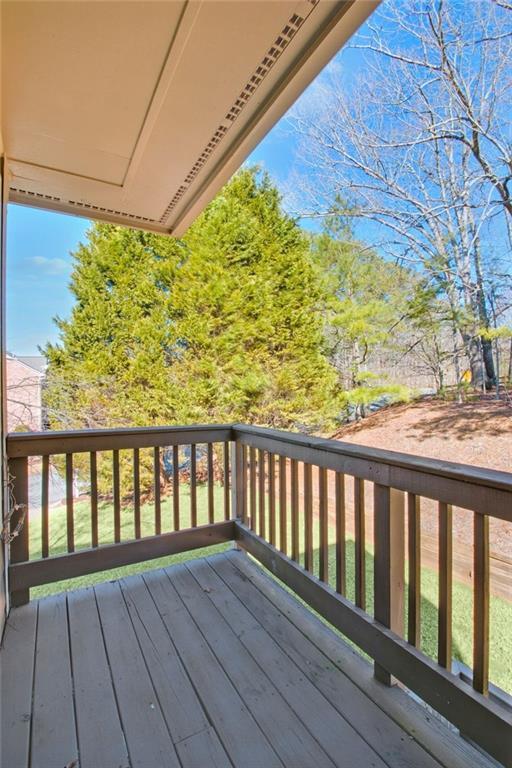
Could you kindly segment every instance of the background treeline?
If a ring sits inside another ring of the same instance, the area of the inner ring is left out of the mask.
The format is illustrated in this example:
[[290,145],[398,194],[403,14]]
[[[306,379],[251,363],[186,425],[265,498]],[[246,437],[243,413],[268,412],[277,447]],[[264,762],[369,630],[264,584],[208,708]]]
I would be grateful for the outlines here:
[[385,393],[394,400],[408,398],[407,383],[440,388],[459,377],[467,365],[463,346],[454,336],[454,317],[448,299],[419,271],[382,256],[354,238],[343,209],[327,218],[321,233],[309,234],[282,210],[279,193],[268,177],[252,169],[239,172],[180,240],[104,224],[93,224],[86,241],[75,253],[70,288],[76,300],[70,319],[56,319],[60,333],[59,343],[45,347],[48,367],[45,401],[51,428],[80,428],[241,421],[285,428],[325,431]]

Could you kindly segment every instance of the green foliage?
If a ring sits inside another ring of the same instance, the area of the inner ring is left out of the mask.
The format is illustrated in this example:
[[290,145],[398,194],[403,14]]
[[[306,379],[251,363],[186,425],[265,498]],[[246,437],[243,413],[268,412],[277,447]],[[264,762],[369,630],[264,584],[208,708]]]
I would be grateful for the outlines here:
[[[328,219],[322,233],[312,239],[312,255],[324,287],[326,335],[327,350],[332,362],[338,370],[340,385],[345,388],[357,388],[361,397],[362,377],[368,377],[367,364],[374,350],[393,349],[397,331],[408,314],[408,307],[413,294],[416,278],[409,270],[380,256],[373,250],[355,240],[343,214],[342,206],[342,214]],[[375,392],[369,392],[370,399],[375,396]]]
[[88,239],[74,255],[75,263],[70,286],[76,301],[69,320],[56,319],[60,333],[59,344],[47,346],[48,382],[45,398],[53,428],[167,424],[237,420],[291,428],[302,423],[322,428],[330,423],[337,409],[336,375],[323,352],[323,287],[310,258],[308,240],[294,221],[282,213],[278,192],[264,175],[261,179],[255,171],[245,170],[236,175],[180,240],[104,224],[93,224]]
[[410,402],[413,396],[413,391],[408,387],[402,385],[388,384],[390,385],[366,386],[361,386],[347,391],[343,393],[345,401],[347,405],[360,406],[366,407],[380,398],[385,396],[389,403]]
[[478,334],[481,338],[489,341],[493,341],[499,339],[507,339],[512,338],[512,328],[508,326],[501,326],[496,328],[486,327],[478,329]]

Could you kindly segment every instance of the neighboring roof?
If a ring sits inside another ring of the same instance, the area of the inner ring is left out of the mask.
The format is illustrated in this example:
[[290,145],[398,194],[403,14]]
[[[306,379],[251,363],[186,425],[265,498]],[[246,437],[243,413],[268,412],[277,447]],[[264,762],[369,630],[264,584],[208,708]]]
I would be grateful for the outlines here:
[[60,2],[4,0],[2,4],[2,41],[3,139],[10,175],[9,200],[157,231],[180,235],[303,90],[377,5],[377,0],[263,0],[134,2]]
[[20,362],[41,374],[45,373],[47,365],[46,358],[43,356],[19,356],[8,352],[7,357],[9,359],[14,359]]

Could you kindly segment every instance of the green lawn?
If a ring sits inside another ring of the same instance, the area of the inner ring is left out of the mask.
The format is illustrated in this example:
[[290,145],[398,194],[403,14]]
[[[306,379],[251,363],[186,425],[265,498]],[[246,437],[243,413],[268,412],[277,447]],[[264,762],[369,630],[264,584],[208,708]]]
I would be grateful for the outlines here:
[[[498,597],[491,597],[491,611],[490,676],[493,683],[512,693],[512,659],[509,646],[512,623],[512,604]],[[168,565],[226,549],[230,544],[225,544],[92,574],[31,589],[31,597],[35,598]],[[472,667],[472,590],[465,584],[454,582],[453,591],[453,656]],[[430,569],[422,568],[422,650],[435,659],[437,643],[437,574]],[[55,507],[50,510],[50,554],[58,554],[66,551],[66,511],[64,507]],[[75,547],[79,549],[91,546],[90,509],[88,500],[75,503]],[[113,516],[112,503],[101,503],[98,513],[100,542],[105,544],[113,542]],[[355,552],[353,540],[347,540],[347,597],[353,601],[355,592],[354,573]],[[180,485],[180,526],[186,529],[190,523],[190,499],[188,486],[184,483]],[[373,614],[373,553],[368,547],[366,557],[367,611]],[[30,544],[31,558],[40,557],[41,530],[39,517],[30,520]],[[149,503],[141,507],[142,536],[154,535],[154,507]],[[122,509],[121,518],[122,540],[134,538],[133,511],[129,505]],[[198,525],[207,523],[207,487],[200,484],[197,489]],[[172,497],[162,498],[162,531],[172,530]],[[223,520],[223,489],[215,486],[215,520]],[[335,561],[335,548],[333,544],[329,551],[330,576],[334,587]],[[314,525],[315,549],[315,572],[318,573],[318,523]],[[305,530],[300,519],[299,531]],[[334,541],[334,532],[330,531],[331,541]],[[304,543],[302,538],[300,543],[302,552]]]
[[[161,567],[226,549],[229,544],[222,544],[203,549],[134,564],[40,586],[30,589],[31,599],[94,584]],[[74,507],[74,533],[76,550],[91,547],[90,505],[88,501],[77,501]],[[64,506],[50,508],[50,555],[62,554],[66,552],[66,510]],[[99,503],[98,515],[99,544],[108,544],[114,542],[113,509],[111,502]],[[30,559],[38,559],[41,555],[41,520],[39,515],[30,519]],[[133,539],[135,534],[134,527],[133,508],[128,505],[121,509],[121,537],[124,541]],[[152,503],[141,505],[141,536],[149,536],[155,534],[154,521],[154,508]],[[185,528],[190,527],[190,496],[188,487],[184,483],[180,488],[180,527]],[[207,485],[197,485],[197,509],[198,525],[206,524],[208,520],[207,509]],[[163,532],[172,530],[172,497],[162,498],[161,507],[161,523]],[[220,521],[223,517],[223,488],[216,485],[214,494],[215,520]]]

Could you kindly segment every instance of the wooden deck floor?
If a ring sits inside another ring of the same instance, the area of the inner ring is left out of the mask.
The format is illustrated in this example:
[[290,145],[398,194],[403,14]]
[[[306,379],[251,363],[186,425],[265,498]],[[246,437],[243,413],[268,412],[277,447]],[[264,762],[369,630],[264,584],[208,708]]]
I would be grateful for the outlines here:
[[161,767],[206,768],[213,766],[316,768],[339,766],[346,768],[424,768],[486,766],[491,764],[397,688],[389,689],[374,681],[370,667],[309,611],[262,572],[244,553],[234,551],[35,602],[11,611],[2,649],[2,768],[88,768]]

